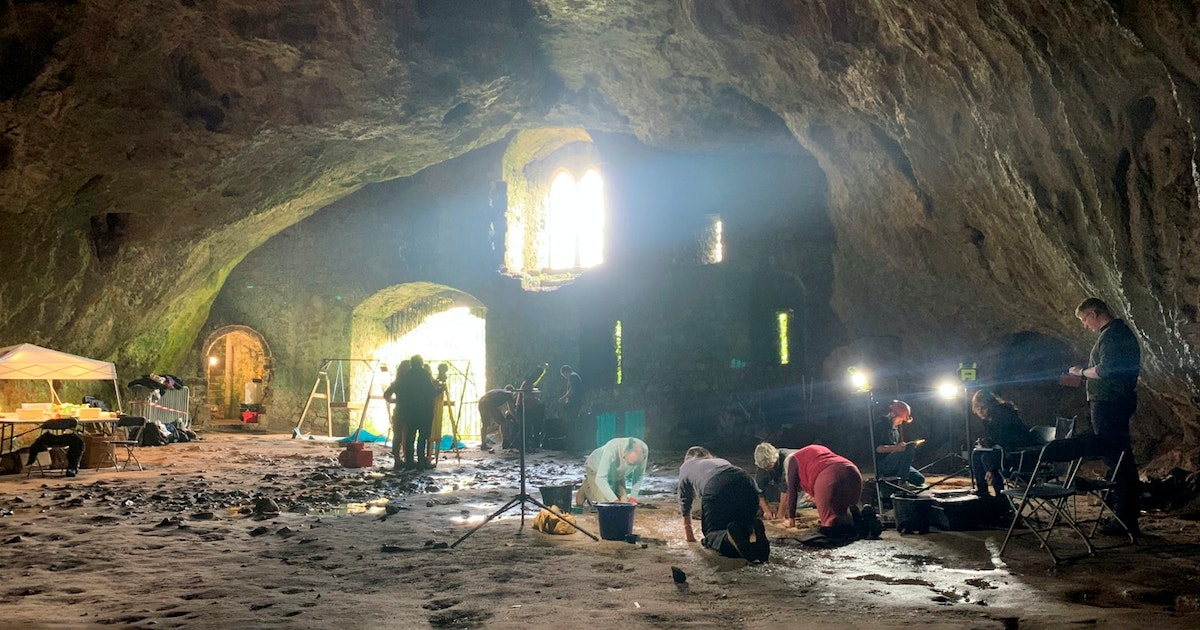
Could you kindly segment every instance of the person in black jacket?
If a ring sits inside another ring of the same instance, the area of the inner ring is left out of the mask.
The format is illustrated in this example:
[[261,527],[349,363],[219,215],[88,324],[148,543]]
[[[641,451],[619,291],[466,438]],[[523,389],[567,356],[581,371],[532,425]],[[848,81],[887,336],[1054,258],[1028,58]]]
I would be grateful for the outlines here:
[[983,421],[987,435],[980,438],[971,455],[971,467],[977,495],[987,496],[989,486],[993,488],[996,496],[1000,496],[1004,486],[1004,478],[1000,469],[1002,452],[1010,454],[1018,449],[1037,445],[1037,441],[1020,418],[1017,406],[986,389],[981,389],[974,394],[971,401],[971,411]]
[[[428,469],[434,467],[428,458],[428,443],[432,429],[434,408],[434,401],[441,390],[441,385],[436,382],[425,367],[423,359],[419,354],[410,358],[410,368],[395,381],[396,412],[404,428],[403,443],[404,468],[415,469]],[[417,461],[413,460],[415,450]]]
[[1097,450],[1104,455],[1106,463],[1112,470],[1120,458],[1121,464],[1116,473],[1116,486],[1113,491],[1113,507],[1119,522],[1104,524],[1103,533],[1121,535],[1126,528],[1130,534],[1137,535],[1140,506],[1139,474],[1132,450],[1129,424],[1137,405],[1136,385],[1140,374],[1140,348],[1136,337],[1124,320],[1115,318],[1106,303],[1091,296],[1080,303],[1075,312],[1082,325],[1098,336],[1089,356],[1088,366],[1070,366],[1069,373],[1086,379],[1086,389]]

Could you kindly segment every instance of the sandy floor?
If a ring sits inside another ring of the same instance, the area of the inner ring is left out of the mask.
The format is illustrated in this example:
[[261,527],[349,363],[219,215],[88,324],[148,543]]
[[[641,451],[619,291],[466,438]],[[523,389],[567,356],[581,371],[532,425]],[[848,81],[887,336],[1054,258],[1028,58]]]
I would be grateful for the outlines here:
[[[1159,516],[1146,517],[1142,545],[1112,549],[1055,569],[1029,538],[1018,540],[1002,561],[995,556],[1003,531],[936,532],[921,536],[885,532],[883,539],[858,541],[835,549],[809,549],[796,540],[812,524],[812,510],[798,531],[772,527],[772,563],[756,566],[721,558],[683,541],[673,491],[677,460],[653,467],[635,526],[641,544],[591,540],[580,534],[553,536],[523,529],[515,507],[451,549],[446,546],[518,493],[516,456],[465,453],[461,462],[449,457],[434,471],[393,476],[384,469],[337,468],[335,444],[260,435],[208,434],[203,442],[138,449],[146,471],[85,471],[78,478],[0,476],[0,628],[115,626],[119,627],[454,628],[487,627],[934,628],[1152,627],[1162,629],[1200,627],[1200,524]],[[540,452],[529,459],[530,494],[537,498],[537,486],[581,480],[580,460]],[[582,514],[578,524],[596,533],[595,514]],[[687,573],[685,585],[672,581],[672,565]],[[377,447],[376,463],[390,466],[390,457]]]

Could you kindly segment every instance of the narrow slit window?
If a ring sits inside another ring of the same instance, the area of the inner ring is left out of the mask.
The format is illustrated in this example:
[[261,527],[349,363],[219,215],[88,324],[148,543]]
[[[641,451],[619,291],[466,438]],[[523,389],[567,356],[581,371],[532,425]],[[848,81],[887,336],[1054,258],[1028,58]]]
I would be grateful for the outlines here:
[[615,323],[613,331],[613,341],[615,364],[615,384],[619,385],[622,384],[623,378],[622,347],[622,322],[618,319]]
[[701,263],[706,264],[716,264],[722,262],[724,258],[723,229],[723,220],[719,214],[710,214],[705,216],[706,222],[702,239]]
[[776,312],[776,326],[778,350],[778,361],[779,365],[788,365],[790,362],[790,354],[789,350],[790,342],[790,329],[792,313],[790,310],[781,310]]

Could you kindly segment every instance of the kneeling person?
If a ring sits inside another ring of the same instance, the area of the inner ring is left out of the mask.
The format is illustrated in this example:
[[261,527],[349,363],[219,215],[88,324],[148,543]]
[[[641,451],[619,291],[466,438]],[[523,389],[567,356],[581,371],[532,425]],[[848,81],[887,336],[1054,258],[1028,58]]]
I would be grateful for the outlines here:
[[851,461],[834,453],[826,447],[819,445],[810,445],[782,456],[772,444],[764,442],[756,448],[754,458],[759,468],[774,469],[777,465],[786,477],[786,492],[781,499],[780,508],[776,516],[785,520],[785,526],[792,527],[795,523],[797,499],[801,489],[811,497],[818,511],[820,533],[834,538],[846,538],[858,535],[856,524],[850,508],[858,506],[863,488],[861,473]]
[[724,556],[745,559],[752,562],[766,562],[769,557],[769,544],[762,521],[758,517],[758,489],[753,479],[747,472],[724,459],[714,457],[706,448],[695,446],[688,450],[679,473],[678,493],[686,541],[695,542],[691,516],[693,501],[698,495],[701,499],[701,515],[702,545]]
[[601,447],[594,450],[585,461],[585,480],[577,495],[576,504],[611,502],[636,502],[645,472],[648,454],[648,446],[640,439],[629,437],[622,437],[611,440]]

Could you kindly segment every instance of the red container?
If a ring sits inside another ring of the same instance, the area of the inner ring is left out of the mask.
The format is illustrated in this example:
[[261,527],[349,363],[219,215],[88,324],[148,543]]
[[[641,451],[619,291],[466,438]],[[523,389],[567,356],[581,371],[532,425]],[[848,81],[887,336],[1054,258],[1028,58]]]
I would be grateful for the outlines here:
[[[360,468],[373,466],[373,451],[362,448],[362,443],[350,443],[345,450],[338,454],[338,462],[344,467],[349,468]],[[356,444],[358,448],[353,448]]]

